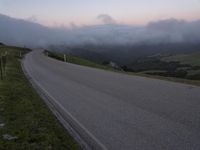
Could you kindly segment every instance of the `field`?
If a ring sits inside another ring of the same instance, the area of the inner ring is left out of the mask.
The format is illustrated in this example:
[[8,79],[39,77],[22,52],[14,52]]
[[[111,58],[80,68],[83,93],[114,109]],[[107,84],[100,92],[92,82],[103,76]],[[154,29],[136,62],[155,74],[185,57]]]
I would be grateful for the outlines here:
[[200,52],[198,52],[189,54],[176,55],[162,58],[161,60],[167,62],[177,62],[183,65],[189,65],[189,67],[177,68],[177,69],[187,72],[187,76],[186,74],[185,78],[196,80],[200,80]]
[[0,54],[3,54],[6,50],[8,54],[7,58],[6,73],[3,80],[0,80],[0,150],[33,150],[40,149],[44,150],[57,149],[61,150],[64,149],[75,150],[80,148],[74,140],[57,120],[40,97],[38,95],[24,75],[22,70],[20,61],[24,54],[30,51],[29,49],[20,48],[16,47],[0,46]]
[[200,66],[200,52],[195,53],[189,54],[176,55],[162,58],[163,61],[171,62],[173,61],[177,61],[181,63],[182,64],[188,64],[194,66]]

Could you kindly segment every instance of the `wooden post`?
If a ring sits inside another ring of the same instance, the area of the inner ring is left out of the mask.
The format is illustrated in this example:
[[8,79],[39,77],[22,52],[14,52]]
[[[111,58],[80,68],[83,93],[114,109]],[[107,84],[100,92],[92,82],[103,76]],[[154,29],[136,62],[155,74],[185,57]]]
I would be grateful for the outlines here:
[[6,70],[7,56],[7,51],[2,55],[0,55],[0,72],[1,80],[5,79],[4,78],[4,75],[6,78]]
[[4,55],[2,57],[2,61],[3,65],[2,63],[3,69],[4,76],[6,76],[6,70],[7,56],[7,50]]
[[3,73],[2,60],[2,56],[0,54],[0,70],[1,80],[3,80]]

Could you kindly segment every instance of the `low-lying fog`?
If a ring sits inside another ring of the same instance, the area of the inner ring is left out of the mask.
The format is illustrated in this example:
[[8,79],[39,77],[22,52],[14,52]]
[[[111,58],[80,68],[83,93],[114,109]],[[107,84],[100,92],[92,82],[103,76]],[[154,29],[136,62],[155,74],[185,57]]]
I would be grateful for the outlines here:
[[150,22],[149,24],[142,26],[138,26],[118,24],[107,16],[100,15],[98,18],[103,20],[105,24],[101,25],[86,26],[78,27],[75,26],[67,28],[51,28],[43,26],[39,24],[30,22],[26,20],[21,20],[9,17],[4,15],[0,15],[0,42],[7,44],[22,46],[33,47],[42,47],[46,48],[51,45],[64,45],[69,46],[94,45],[132,45],[140,43],[150,44],[169,43],[200,43],[200,20],[189,22],[182,20],[170,19],[154,22]]

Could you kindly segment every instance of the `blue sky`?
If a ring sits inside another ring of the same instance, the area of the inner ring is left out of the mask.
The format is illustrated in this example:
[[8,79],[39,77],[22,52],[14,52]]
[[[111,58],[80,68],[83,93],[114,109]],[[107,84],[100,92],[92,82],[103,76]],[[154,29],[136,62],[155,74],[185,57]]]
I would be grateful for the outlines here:
[[150,21],[153,21],[163,19],[172,18],[190,20],[195,20],[200,19],[200,0],[0,0],[0,13],[3,14],[18,18],[27,19],[47,25],[52,26],[59,26],[71,24],[84,25],[97,24],[102,23],[96,17],[101,14],[106,14],[112,16],[115,21],[119,23],[128,24],[145,24]]

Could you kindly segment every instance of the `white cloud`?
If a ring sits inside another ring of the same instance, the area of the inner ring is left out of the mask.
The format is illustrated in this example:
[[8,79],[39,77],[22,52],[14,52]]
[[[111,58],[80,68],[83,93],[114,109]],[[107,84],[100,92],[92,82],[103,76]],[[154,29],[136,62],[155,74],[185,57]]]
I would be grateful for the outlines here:
[[[160,43],[177,43],[184,42],[200,43],[200,21],[187,22],[187,21],[172,19],[164,20],[150,23],[146,26],[138,26],[140,27],[125,25],[113,24],[113,19],[104,20],[106,24],[102,25],[86,26],[82,27],[78,27],[72,23],[70,28],[61,28],[63,27],[55,28],[49,28],[36,24],[25,21],[19,20],[2,15],[0,15],[0,22],[1,26],[0,31],[0,42],[17,45],[38,46],[61,45],[67,45],[71,46],[88,44],[107,45],[125,45],[129,44],[133,45],[139,43],[159,44]],[[34,20],[34,17],[29,19]]]
[[115,24],[116,22],[110,15],[106,14],[101,14],[97,16],[97,19],[101,20],[104,24]]

